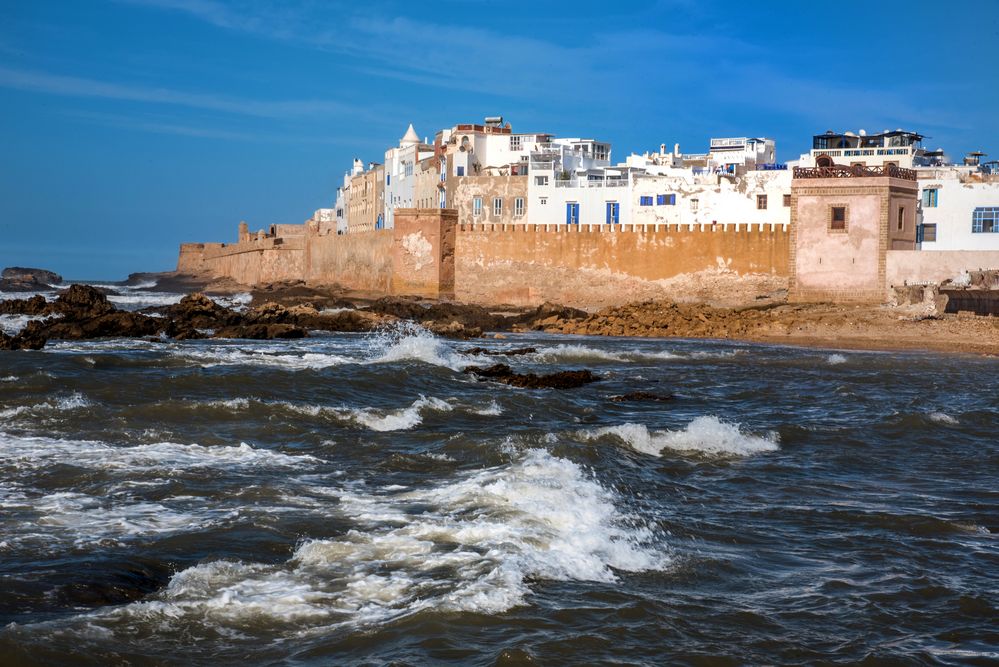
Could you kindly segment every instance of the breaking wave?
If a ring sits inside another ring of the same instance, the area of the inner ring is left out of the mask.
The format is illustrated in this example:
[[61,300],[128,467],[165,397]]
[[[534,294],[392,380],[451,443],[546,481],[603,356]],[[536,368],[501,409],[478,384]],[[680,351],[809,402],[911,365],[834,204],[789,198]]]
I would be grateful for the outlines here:
[[776,434],[760,436],[743,433],[738,425],[727,423],[714,416],[707,415],[695,418],[682,430],[651,431],[642,424],[627,423],[579,433],[584,440],[593,440],[612,435],[636,451],[659,457],[665,449],[683,453],[717,456],[744,456],[775,451],[779,448]]
[[837,353],[829,355],[826,360],[828,364],[833,365],[838,365],[843,364],[847,362],[847,356]]
[[80,393],[74,392],[68,396],[57,398],[37,404],[24,406],[18,406],[0,410],[0,418],[4,419],[8,419],[22,415],[22,414],[33,415],[43,414],[49,412],[69,411],[91,406],[93,404]]
[[960,420],[946,413],[939,411],[935,411],[928,414],[928,418],[932,421],[940,424],[949,425],[958,425]]
[[16,436],[0,431],[0,454],[3,458],[2,467],[12,467],[16,469],[35,469],[59,463],[98,470],[153,471],[169,471],[184,468],[202,468],[244,466],[296,467],[317,463],[320,459],[307,455],[289,455],[265,449],[255,448],[244,442],[236,446],[208,446],[165,442],[127,446],[118,446],[98,441],[61,439],[44,437]]
[[436,336],[426,329],[413,323],[400,323],[373,337],[371,347],[377,352],[366,362],[373,364],[418,361],[433,365],[446,367],[456,371],[468,366],[468,362]]
[[[335,625],[378,623],[423,610],[499,613],[525,603],[532,579],[614,582],[620,572],[638,572],[666,568],[671,560],[656,544],[652,531],[616,509],[617,496],[586,475],[578,465],[540,450],[530,450],[522,459],[510,465],[484,470],[436,488],[379,495],[343,493],[336,508],[370,527],[351,531],[335,539],[313,539],[300,544],[289,561],[280,565],[224,561],[209,562],[178,572],[157,598],[86,614],[82,620],[112,631],[117,622],[149,621],[162,628],[195,622],[238,631],[266,621],[294,634],[325,631]],[[418,514],[404,513],[400,507],[414,504],[425,508]]]

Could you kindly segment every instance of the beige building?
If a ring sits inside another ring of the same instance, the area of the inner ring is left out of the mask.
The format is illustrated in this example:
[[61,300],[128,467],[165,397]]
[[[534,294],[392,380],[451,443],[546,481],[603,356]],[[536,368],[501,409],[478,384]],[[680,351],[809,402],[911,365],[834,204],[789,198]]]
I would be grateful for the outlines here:
[[528,175],[518,176],[468,176],[456,178],[455,201],[459,224],[480,223],[522,224],[527,222],[527,201]]
[[422,209],[439,208],[439,198],[443,185],[440,178],[439,163],[439,158],[435,156],[418,161],[414,167],[414,191],[413,200],[415,208]]
[[384,167],[380,164],[371,164],[367,170],[355,175],[350,179],[347,228],[348,232],[367,231],[382,228],[384,211]]
[[916,214],[918,189],[915,171],[891,165],[873,167],[832,165],[812,168],[796,167],[792,179],[789,301],[840,301],[883,302],[886,292],[886,259],[889,250],[912,250],[916,248]]

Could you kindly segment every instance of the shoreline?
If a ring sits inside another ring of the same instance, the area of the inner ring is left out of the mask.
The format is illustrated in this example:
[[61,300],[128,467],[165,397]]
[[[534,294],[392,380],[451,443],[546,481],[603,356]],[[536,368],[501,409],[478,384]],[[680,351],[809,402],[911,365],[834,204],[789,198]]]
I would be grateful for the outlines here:
[[[961,314],[943,314],[925,304],[898,306],[788,303],[770,300],[723,307],[695,301],[655,301],[635,302],[588,311],[560,304],[545,303],[538,306],[485,305],[359,292],[326,285],[308,285],[302,282],[247,286],[233,281],[171,273],[133,273],[122,284],[153,283],[134,290],[133,294],[145,292],[229,296],[239,293],[251,294],[250,311],[264,311],[269,323],[279,322],[307,328],[350,331],[365,330],[387,320],[410,320],[444,337],[473,339],[478,337],[493,338],[515,333],[571,334],[625,338],[680,339],[774,345],[813,349],[882,352],[920,352],[970,354],[982,357],[999,355],[999,318]],[[325,309],[355,313],[349,323],[327,320]]]

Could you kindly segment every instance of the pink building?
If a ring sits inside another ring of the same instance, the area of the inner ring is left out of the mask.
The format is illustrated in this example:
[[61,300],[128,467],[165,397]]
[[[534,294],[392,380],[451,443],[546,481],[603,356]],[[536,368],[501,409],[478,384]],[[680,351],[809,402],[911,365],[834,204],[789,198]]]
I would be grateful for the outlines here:
[[884,302],[886,295],[886,258],[889,250],[912,250],[916,248],[916,213],[918,188],[915,171],[891,165],[869,167],[861,165],[848,166],[836,165],[828,159],[815,161],[823,166],[794,168],[791,192],[791,244],[789,301]]

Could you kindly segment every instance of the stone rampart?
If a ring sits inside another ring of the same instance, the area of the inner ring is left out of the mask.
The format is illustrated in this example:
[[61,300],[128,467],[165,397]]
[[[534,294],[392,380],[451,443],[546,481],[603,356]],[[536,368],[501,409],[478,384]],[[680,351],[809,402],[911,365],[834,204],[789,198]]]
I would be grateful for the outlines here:
[[470,302],[527,305],[550,301],[588,307],[649,298],[676,298],[675,279],[691,274],[714,272],[740,276],[755,274],[784,277],[788,275],[789,235],[784,225],[755,225],[738,227],[671,225],[646,226],[566,225],[459,225],[456,237],[455,281],[457,299]]
[[999,269],[999,251],[993,250],[968,251],[922,250],[889,250],[886,259],[886,279],[887,287],[918,284],[937,283],[955,279],[965,272],[994,269]]

